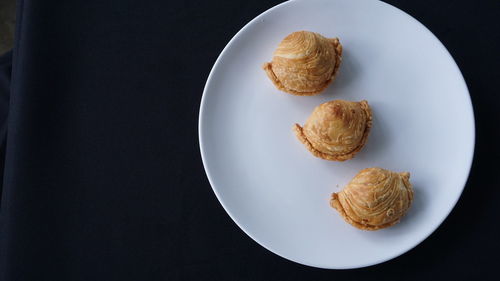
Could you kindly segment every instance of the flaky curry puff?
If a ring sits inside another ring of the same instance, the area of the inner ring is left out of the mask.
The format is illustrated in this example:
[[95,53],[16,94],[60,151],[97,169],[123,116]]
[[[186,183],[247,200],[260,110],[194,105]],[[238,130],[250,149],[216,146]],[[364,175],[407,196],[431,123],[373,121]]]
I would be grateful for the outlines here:
[[342,191],[332,194],[330,205],[338,211],[345,221],[359,229],[366,230],[376,230],[389,227],[399,222],[401,218],[405,215],[410,207],[413,200],[413,188],[409,181],[410,175],[408,172],[398,173],[379,168],[367,168],[359,172]]
[[333,80],[338,71],[341,62],[342,48],[338,38],[326,38],[317,33],[305,31],[299,31],[290,34],[283,39],[275,51],[272,61],[263,65],[263,68],[275,86],[280,90],[294,95],[309,96],[318,94],[324,91]]
[[334,100],[321,104],[315,108],[303,127],[296,123],[293,128],[297,137],[314,156],[327,160],[336,161],[344,161],[353,158],[362,148],[366,143],[372,124],[372,113],[367,101],[356,102],[341,100]]

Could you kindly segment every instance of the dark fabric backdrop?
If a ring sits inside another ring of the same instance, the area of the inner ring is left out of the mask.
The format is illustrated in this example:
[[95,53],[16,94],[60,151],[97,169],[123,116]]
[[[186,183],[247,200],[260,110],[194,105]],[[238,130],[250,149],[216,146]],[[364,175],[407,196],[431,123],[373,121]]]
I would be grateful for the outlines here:
[[494,280],[499,265],[499,169],[498,126],[500,109],[498,105],[500,4],[497,0],[469,1],[387,1],[414,16],[430,29],[450,51],[464,74],[474,103],[477,131],[475,159],[467,186],[457,206],[439,229],[420,245],[400,257],[382,264],[362,269],[337,271],[315,269],[290,262],[269,252],[247,237],[231,220],[218,203],[205,176],[199,153],[197,130],[198,110],[204,84],[213,63],[227,42],[246,22],[280,1],[157,1],[121,0],[51,1],[19,0],[17,29],[9,100],[10,60],[7,54],[0,62],[0,122],[1,158],[5,167],[1,197],[0,222],[0,280],[383,280],[397,279],[412,280]]

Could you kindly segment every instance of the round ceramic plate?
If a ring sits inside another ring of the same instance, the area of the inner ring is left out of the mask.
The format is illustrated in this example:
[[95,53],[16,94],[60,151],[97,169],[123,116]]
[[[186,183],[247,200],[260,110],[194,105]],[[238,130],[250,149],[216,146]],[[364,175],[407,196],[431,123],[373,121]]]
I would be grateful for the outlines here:
[[[338,269],[363,267],[379,263],[401,255],[425,239],[443,222],[458,200],[466,182],[473,157],[474,141],[474,124],[472,107],[466,84],[455,62],[440,41],[425,27],[409,15],[385,3],[372,0],[298,0],[281,4],[263,13],[241,29],[220,54],[209,76],[202,98],[199,121],[200,148],[206,173],[217,197],[227,212],[242,230],[261,245],[280,256],[299,263],[316,267]],[[359,230],[346,223],[329,205],[330,193],[339,191],[361,169],[376,166],[396,171],[410,171],[415,193],[414,202],[407,216],[398,224],[390,228],[372,232]],[[287,34],[300,30],[315,31],[327,37],[339,37],[344,48],[343,61],[336,81],[321,95],[310,97],[294,96],[277,90],[261,68],[263,63],[271,60],[274,49]],[[333,99],[368,100],[374,113],[373,127],[366,146],[354,159],[343,162],[332,162],[313,157],[297,139],[292,131],[293,123],[302,124],[317,105]]]

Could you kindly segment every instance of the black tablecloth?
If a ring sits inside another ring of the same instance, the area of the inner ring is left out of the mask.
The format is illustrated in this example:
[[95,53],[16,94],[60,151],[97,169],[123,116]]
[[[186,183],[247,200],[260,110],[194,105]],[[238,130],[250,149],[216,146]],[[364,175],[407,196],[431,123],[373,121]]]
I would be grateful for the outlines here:
[[8,54],[0,59],[0,136],[3,183],[1,191],[0,232],[0,280],[335,280],[380,280],[393,279],[416,280],[480,280],[493,279],[499,265],[499,169],[498,126],[500,109],[498,105],[500,5],[498,1],[387,1],[419,19],[443,42],[458,63],[468,84],[474,105],[477,129],[476,152],[470,179],[458,204],[440,228],[419,246],[400,257],[382,264],[357,270],[331,271],[311,268],[290,262],[269,252],[250,239],[231,221],[217,201],[205,176],[199,153],[197,130],[198,110],[204,84],[211,67],[222,48],[245,23],[280,1],[176,1],[51,1],[20,0],[13,60]]

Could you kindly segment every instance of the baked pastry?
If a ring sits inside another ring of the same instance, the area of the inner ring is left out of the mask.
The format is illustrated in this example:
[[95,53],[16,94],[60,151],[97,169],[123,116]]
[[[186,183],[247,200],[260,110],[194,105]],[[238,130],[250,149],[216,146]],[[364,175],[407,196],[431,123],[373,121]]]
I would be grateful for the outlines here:
[[354,102],[342,100],[334,100],[322,104],[316,107],[302,128],[299,124],[294,124],[294,130],[298,138],[314,156],[324,159],[335,161],[344,161],[353,158],[356,153],[360,151],[366,142],[372,123],[372,113],[367,101]]
[[376,230],[389,227],[399,222],[401,218],[405,215],[412,202],[414,193],[411,185],[409,181],[410,174],[408,172],[398,173],[379,168],[367,168],[359,172],[341,192],[332,194],[330,205],[340,213],[344,220],[357,228],[364,230]]
[[338,38],[326,38],[317,33],[305,31],[299,31],[290,34],[283,39],[275,51],[272,61],[263,65],[263,68],[271,80],[278,89],[291,94],[304,96],[316,95],[323,91],[333,80],[339,68],[341,62],[342,48]]

